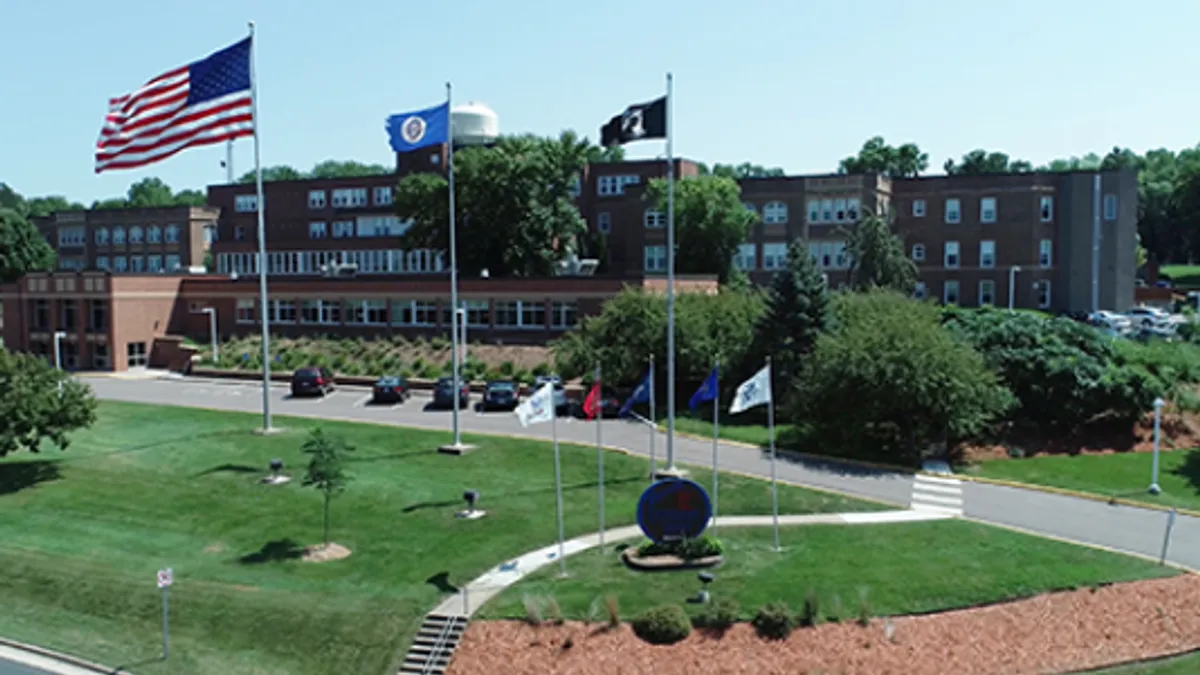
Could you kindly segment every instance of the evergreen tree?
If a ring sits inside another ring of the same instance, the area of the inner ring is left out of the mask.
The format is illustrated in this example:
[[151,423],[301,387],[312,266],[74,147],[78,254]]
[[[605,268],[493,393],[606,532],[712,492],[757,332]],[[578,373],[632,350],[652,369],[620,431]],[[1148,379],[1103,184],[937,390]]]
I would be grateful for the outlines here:
[[790,245],[785,269],[776,274],[769,290],[766,312],[756,325],[753,342],[742,369],[747,376],[761,367],[768,356],[772,359],[773,387],[776,394],[786,396],[803,365],[804,358],[811,354],[818,336],[825,327],[829,301],[827,283],[812,258],[805,241],[797,240]]
[[850,273],[850,287],[857,292],[877,288],[891,290],[908,296],[914,292],[917,279],[917,267],[907,256],[902,238],[894,234],[886,218],[875,215],[867,215],[857,226],[850,235],[847,247],[851,262]]

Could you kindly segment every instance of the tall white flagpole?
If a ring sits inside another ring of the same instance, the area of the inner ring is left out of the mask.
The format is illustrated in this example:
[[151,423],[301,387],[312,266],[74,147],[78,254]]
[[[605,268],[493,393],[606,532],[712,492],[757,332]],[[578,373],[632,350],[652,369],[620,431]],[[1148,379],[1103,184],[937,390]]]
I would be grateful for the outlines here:
[[[563,494],[560,451],[557,433],[557,410],[551,413],[553,451],[554,457],[556,492],[556,502],[558,533],[558,556],[560,564],[560,576],[567,576],[567,571],[565,559],[565,532],[564,517]],[[552,390],[548,404],[553,408],[554,402]]]
[[268,306],[267,253],[265,237],[265,204],[260,153],[260,121],[256,110],[258,101],[254,53],[255,23],[251,20],[248,24],[251,40],[250,75],[256,185],[259,291],[262,350],[262,396],[263,432],[272,431],[272,422],[270,400],[271,366],[270,353],[270,332]]
[[713,397],[713,434],[712,457],[712,525],[715,533],[717,523],[719,499],[718,456],[719,434],[719,407],[720,403],[719,372],[719,359],[715,359],[714,364],[714,371],[717,375],[717,389]]
[[667,466],[665,474],[679,474],[675,464],[674,449],[675,413],[676,404],[675,399],[675,275],[674,170],[672,117],[673,79],[671,73],[667,73],[666,80],[667,89],[666,102],[666,141],[668,192],[667,237],[667,350],[668,354],[667,375],[667,396],[668,418],[666,446]]
[[654,357],[652,354],[649,359],[649,406],[650,428],[650,441],[649,445],[650,453],[650,476],[652,483],[656,476],[656,443],[657,427],[655,397],[655,362]]
[[452,411],[453,447],[461,447],[459,405],[458,396],[462,386],[460,381],[461,369],[459,343],[458,312],[458,284],[456,229],[453,130],[452,118],[450,112],[452,101],[452,85],[447,81],[446,86],[447,126],[449,217],[450,292],[452,347],[452,374],[455,390],[455,399]]
[[[604,453],[602,445],[603,397],[601,393],[596,412],[596,443],[598,478],[598,501],[599,547],[603,554],[605,523],[605,470]],[[595,379],[597,386],[602,388],[601,371],[600,365],[596,364]]]
[[[235,180],[235,174],[233,162],[233,140],[226,141],[226,166],[227,184],[233,184]],[[257,120],[255,122],[257,125]]]
[[771,394],[768,401],[768,426],[771,467],[772,498],[773,516],[774,540],[776,551],[781,551],[779,523],[778,482],[777,483],[776,462],[777,458],[775,436],[773,385],[771,357],[767,356],[766,361],[768,372],[768,387]]

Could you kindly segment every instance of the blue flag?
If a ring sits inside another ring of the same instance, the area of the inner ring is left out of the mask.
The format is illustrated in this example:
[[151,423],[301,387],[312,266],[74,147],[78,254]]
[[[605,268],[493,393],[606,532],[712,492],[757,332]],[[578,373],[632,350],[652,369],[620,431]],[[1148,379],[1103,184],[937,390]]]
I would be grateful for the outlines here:
[[386,125],[392,150],[396,152],[406,152],[437,144],[444,144],[448,142],[450,125],[449,102],[426,109],[396,114],[389,116]]
[[718,369],[715,365],[708,377],[704,381],[699,388],[693,395],[689,401],[689,408],[694,411],[701,403],[712,401],[718,398],[719,392],[718,373]]
[[624,417],[629,413],[634,405],[642,403],[646,403],[650,401],[651,378],[653,374],[650,370],[636,388],[628,400],[623,405],[619,412],[619,416]]

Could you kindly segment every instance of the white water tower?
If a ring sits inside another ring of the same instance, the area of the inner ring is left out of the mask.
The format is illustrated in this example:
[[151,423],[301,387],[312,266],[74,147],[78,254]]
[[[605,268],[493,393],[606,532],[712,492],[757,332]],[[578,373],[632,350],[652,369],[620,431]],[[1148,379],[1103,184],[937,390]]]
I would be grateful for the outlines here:
[[455,146],[488,145],[494,144],[500,135],[498,115],[487,106],[479,103],[469,102],[455,107],[451,110],[452,138]]

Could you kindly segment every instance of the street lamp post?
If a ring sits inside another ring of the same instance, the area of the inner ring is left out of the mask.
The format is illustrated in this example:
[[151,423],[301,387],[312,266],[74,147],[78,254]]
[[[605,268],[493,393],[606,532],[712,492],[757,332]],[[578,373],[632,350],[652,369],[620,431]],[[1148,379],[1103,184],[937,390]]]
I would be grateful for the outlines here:
[[1151,495],[1157,495],[1162,491],[1158,483],[1159,473],[1160,441],[1161,413],[1166,402],[1161,398],[1156,398],[1153,403],[1154,411],[1153,445],[1152,468],[1152,479],[1148,491]]
[[1010,267],[1009,273],[1008,296],[1008,309],[1010,312],[1014,311],[1015,301],[1015,288],[1016,276],[1021,270],[1020,266],[1014,265]]
[[212,355],[212,360],[215,367],[218,362],[218,343],[217,320],[216,309],[212,307],[205,307],[201,311],[209,316],[209,323],[210,339]]
[[62,371],[62,340],[66,338],[67,333],[62,331],[55,331],[53,338],[55,368]]

